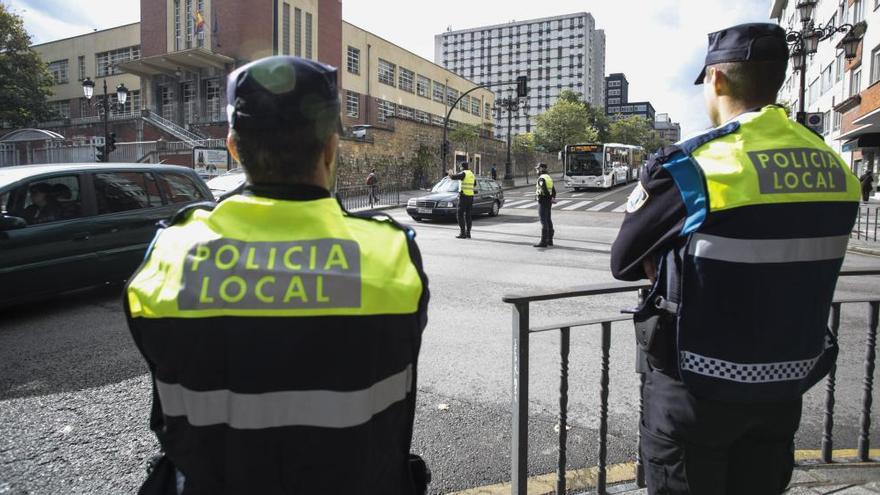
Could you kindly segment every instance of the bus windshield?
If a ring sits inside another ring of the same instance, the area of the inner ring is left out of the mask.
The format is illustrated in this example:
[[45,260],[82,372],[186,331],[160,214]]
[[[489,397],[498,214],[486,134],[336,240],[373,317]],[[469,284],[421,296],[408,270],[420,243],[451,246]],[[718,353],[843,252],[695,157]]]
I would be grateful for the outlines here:
[[570,176],[599,176],[603,175],[602,158],[602,151],[594,152],[578,152],[569,154],[566,173]]

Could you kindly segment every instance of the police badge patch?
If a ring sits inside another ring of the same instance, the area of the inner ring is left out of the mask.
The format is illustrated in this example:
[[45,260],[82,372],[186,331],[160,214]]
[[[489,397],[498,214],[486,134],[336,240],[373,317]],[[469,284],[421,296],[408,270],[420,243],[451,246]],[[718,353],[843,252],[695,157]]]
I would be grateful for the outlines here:
[[626,213],[632,213],[638,210],[646,203],[649,198],[647,191],[644,188],[641,182],[639,182],[628,198],[626,209]]

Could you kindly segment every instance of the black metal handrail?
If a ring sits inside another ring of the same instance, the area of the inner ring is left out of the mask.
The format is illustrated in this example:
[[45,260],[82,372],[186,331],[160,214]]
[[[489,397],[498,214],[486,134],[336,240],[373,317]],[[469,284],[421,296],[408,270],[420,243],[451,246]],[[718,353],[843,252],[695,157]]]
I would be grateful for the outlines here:
[[863,240],[877,242],[878,238],[878,221],[880,221],[880,207],[874,206],[859,206],[859,213],[857,217],[856,223],[849,237]]
[[[560,330],[560,379],[558,449],[556,494],[566,494],[567,446],[568,369],[571,328],[600,326],[601,330],[601,358],[597,494],[607,494],[607,447],[610,352],[612,323],[632,319],[628,316],[615,316],[534,327],[530,326],[529,304],[537,302],[641,291],[650,287],[646,282],[622,282],[582,286],[574,288],[505,296],[502,300],[513,306],[512,361],[512,428],[511,451],[511,482],[513,495],[527,494],[528,460],[529,334]],[[859,461],[870,462],[869,441],[878,321],[880,313],[880,296],[835,299],[831,307],[830,327],[836,338],[840,324],[840,311],[843,304],[869,304],[869,310],[861,418],[857,449]],[[830,463],[832,454],[836,377],[836,365],[831,368],[826,380],[826,399],[821,450],[822,462]],[[841,277],[872,276],[880,275],[880,269],[841,270]],[[644,471],[637,446],[636,463],[636,483],[644,488]],[[642,394],[645,376],[642,372],[640,376],[639,421],[643,413]]]
[[382,207],[396,206],[400,205],[400,193],[401,189],[399,186],[390,184],[371,185],[340,188],[336,190],[336,196],[346,210],[359,210]]

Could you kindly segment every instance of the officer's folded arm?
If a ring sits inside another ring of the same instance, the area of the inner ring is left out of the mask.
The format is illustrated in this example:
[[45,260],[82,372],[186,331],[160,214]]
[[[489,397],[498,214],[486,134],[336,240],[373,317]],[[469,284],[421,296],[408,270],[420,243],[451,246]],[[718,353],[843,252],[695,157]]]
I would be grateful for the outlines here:
[[639,183],[633,191],[627,203],[627,211],[617,237],[612,246],[610,267],[613,275],[617,280],[634,281],[644,279],[653,279],[656,275],[656,259],[680,242],[680,236],[686,216],[686,209],[679,190],[670,174],[655,160],[651,160],[643,169]]

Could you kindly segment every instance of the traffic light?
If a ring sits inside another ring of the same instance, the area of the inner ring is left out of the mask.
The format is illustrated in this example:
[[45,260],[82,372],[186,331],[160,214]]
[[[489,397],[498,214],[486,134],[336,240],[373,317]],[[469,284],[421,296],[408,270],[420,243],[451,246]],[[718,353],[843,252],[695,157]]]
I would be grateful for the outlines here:
[[518,76],[517,79],[517,96],[521,98],[528,95],[528,76]]
[[105,162],[107,159],[106,149],[105,145],[97,145],[95,148],[96,161],[99,162]]
[[447,140],[443,142],[441,146],[441,150],[442,154],[447,155],[448,155],[450,147],[450,144],[448,140]]
[[115,145],[116,141],[116,137],[115,133],[110,133],[108,137],[107,142],[106,149],[108,154],[116,150],[116,146]]

